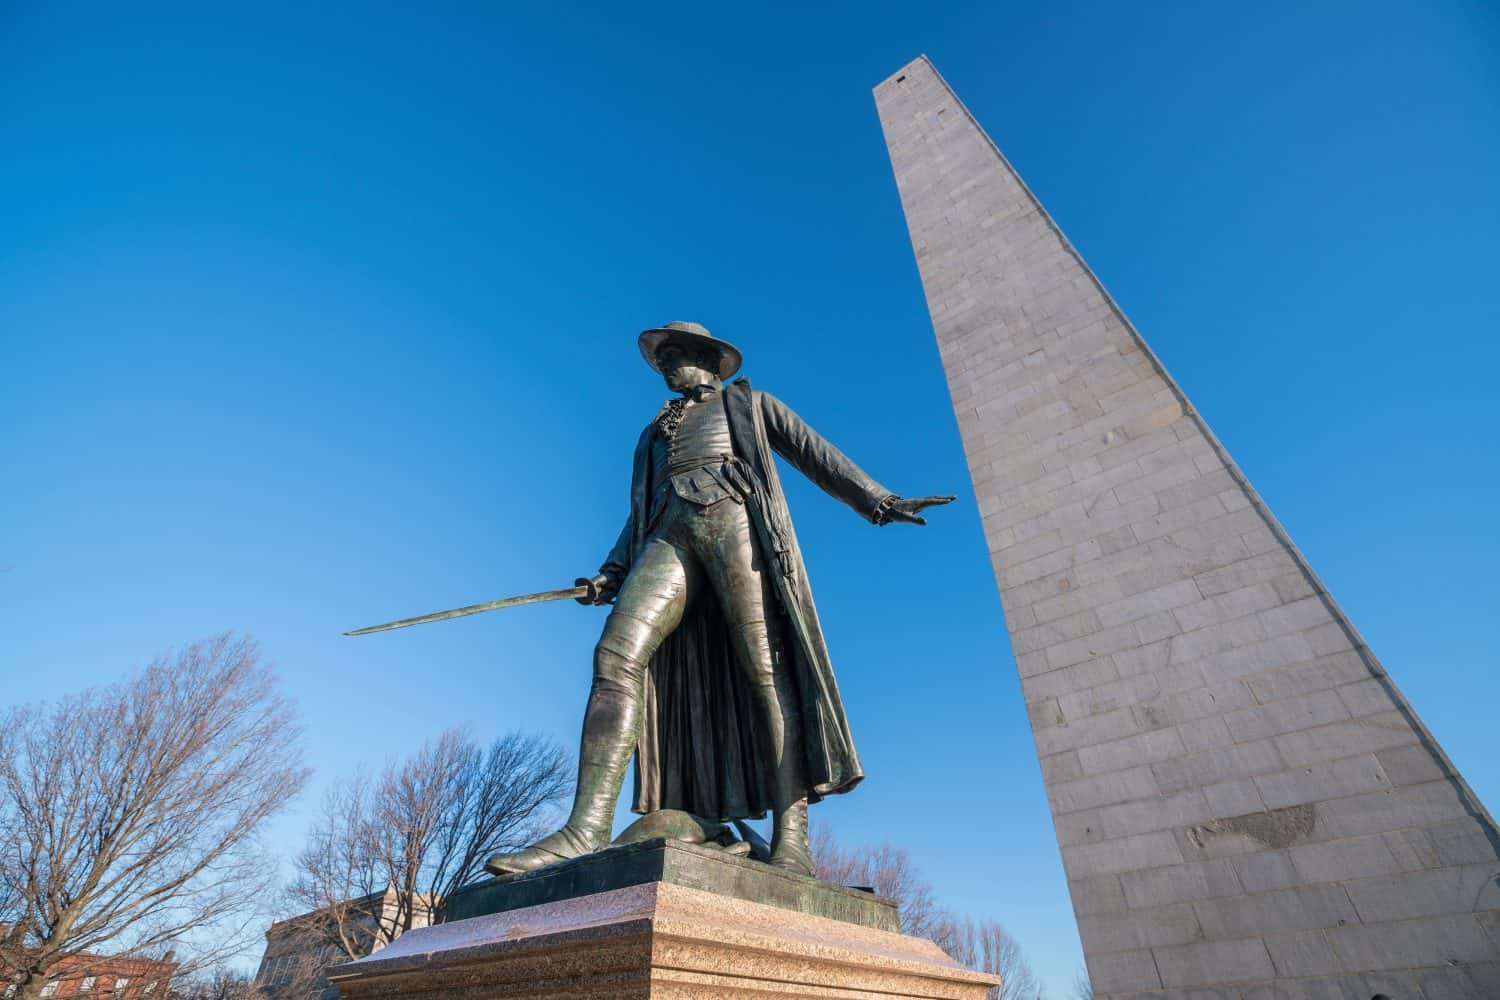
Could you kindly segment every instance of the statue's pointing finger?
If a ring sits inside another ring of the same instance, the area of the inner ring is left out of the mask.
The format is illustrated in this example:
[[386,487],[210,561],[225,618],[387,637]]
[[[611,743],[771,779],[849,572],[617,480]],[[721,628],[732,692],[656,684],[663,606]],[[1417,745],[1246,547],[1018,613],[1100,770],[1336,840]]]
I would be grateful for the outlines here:
[[916,498],[905,498],[893,496],[883,502],[881,512],[886,519],[881,523],[899,522],[925,526],[927,520],[920,516],[920,512],[929,507],[950,504],[956,497],[952,495],[933,495]]

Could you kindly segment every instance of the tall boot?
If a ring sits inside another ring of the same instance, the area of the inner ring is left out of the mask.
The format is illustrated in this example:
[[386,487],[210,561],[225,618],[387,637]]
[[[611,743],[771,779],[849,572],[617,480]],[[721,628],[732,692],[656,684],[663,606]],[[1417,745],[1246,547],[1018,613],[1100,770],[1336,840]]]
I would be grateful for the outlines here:
[[773,682],[768,693],[774,695],[774,703],[765,706],[766,716],[773,720],[773,735],[779,730],[780,740],[773,740],[773,752],[775,808],[770,864],[784,870],[807,876],[814,876],[808,828],[808,787],[805,771],[804,733],[800,697],[794,681],[773,634],[768,636],[773,654]]
[[563,827],[519,852],[493,854],[485,863],[485,870],[497,875],[525,872],[597,851],[610,845],[614,812],[626,770],[638,742],[646,656],[644,650],[652,635],[645,622],[615,614],[608,621],[595,653],[595,676],[587,707],[580,744],[577,786],[570,816]]
[[613,815],[627,765],[634,749],[633,745],[610,747],[611,752],[599,754],[592,759],[580,756],[578,783],[573,808],[564,826],[519,852],[494,854],[485,861],[485,870],[495,875],[512,874],[533,870],[600,850],[610,845]]
[[815,876],[808,829],[808,802],[805,796],[777,810],[774,818],[770,865],[800,875]]

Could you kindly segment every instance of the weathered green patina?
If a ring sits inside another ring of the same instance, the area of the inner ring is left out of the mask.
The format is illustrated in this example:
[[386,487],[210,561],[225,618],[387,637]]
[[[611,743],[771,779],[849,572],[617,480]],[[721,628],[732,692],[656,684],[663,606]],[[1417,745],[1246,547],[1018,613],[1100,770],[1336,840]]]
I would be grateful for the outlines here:
[[901,497],[882,486],[775,397],[740,380],[724,385],[740,364],[741,352],[695,323],[674,322],[641,334],[640,353],[678,397],[669,400],[643,430],[635,452],[628,518],[598,574],[590,580],[598,603],[614,604],[595,652],[594,677],[580,744],[578,784],[570,817],[562,828],[521,851],[493,855],[485,866],[495,874],[526,872],[608,847],[615,804],[629,760],[636,758],[636,812],[681,811],[714,823],[773,814],[773,837],[762,861],[805,876],[814,871],[806,833],[808,803],[852,789],[863,777],[773,456],[778,455],[873,524],[925,524],[921,511],[953,500],[953,496]]
[[848,792],[864,778],[773,456],[779,456],[873,524],[925,524],[924,509],[953,501],[952,495],[904,498],[883,487],[779,400],[742,379],[724,385],[743,360],[738,349],[694,323],[673,322],[640,334],[641,355],[677,396],[668,400],[642,432],[635,450],[628,517],[596,576],[576,579],[574,588],[498,600],[354,630],[359,635],[561,598],[614,606],[595,650],[593,684],[585,713],[573,807],[563,827],[522,850],[493,854],[484,867],[498,876],[530,871],[608,848],[615,805],[631,757],[636,761],[635,810],[666,834],[681,825],[692,843],[733,840],[723,823],[774,814],[771,844],[741,843],[757,860],[794,873],[813,874],[806,808],[824,796]]

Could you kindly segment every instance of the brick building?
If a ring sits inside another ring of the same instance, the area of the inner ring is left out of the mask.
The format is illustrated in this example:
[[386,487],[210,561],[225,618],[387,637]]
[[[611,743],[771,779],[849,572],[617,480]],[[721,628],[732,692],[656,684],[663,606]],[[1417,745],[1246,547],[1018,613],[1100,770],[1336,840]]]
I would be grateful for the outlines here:
[[[166,997],[177,965],[170,952],[162,960],[117,956],[82,955],[65,958],[54,967],[54,979],[42,988],[42,997],[59,999],[76,997],[107,998],[111,1000],[142,1000],[149,997]],[[19,989],[15,984],[6,986],[4,997],[13,997]]]

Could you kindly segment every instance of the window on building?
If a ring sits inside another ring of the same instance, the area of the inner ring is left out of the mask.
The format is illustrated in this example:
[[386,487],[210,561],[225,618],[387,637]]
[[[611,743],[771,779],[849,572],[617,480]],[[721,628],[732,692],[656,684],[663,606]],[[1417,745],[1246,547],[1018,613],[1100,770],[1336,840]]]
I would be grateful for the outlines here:
[[83,979],[80,986],[80,992],[89,992],[94,989],[96,982],[96,977],[92,976],[88,976]]
[[157,983],[153,981],[146,984],[143,990],[143,995],[150,995],[156,990]]
[[127,988],[131,980],[129,977],[116,977],[114,984],[114,990],[118,992],[123,991]]
[[45,984],[40,995],[45,998],[54,996],[58,989],[59,983],[55,981]]

